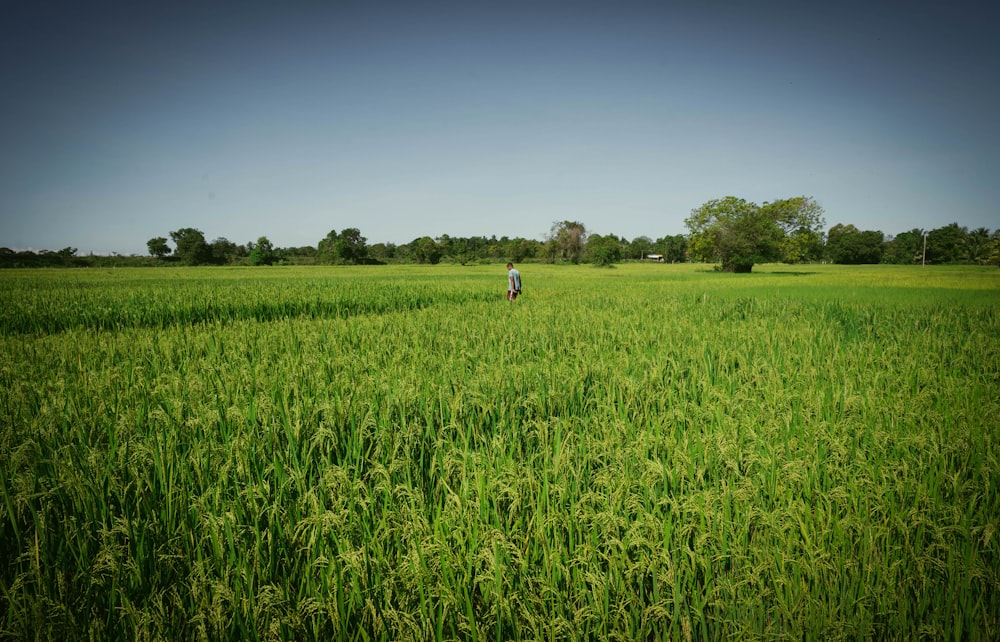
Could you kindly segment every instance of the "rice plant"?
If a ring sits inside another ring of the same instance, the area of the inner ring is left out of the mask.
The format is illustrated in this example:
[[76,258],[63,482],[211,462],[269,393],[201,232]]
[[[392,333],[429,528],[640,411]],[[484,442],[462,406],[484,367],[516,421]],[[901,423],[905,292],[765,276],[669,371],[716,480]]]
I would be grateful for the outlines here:
[[504,270],[491,266],[62,271],[0,273],[1,588],[0,637],[13,638],[467,640],[915,639],[991,639],[1000,635],[1000,502],[996,445],[1000,413],[1000,274],[980,268],[767,267],[745,277],[711,273],[698,266],[623,265],[614,270],[525,265],[525,295],[512,305],[504,300]]

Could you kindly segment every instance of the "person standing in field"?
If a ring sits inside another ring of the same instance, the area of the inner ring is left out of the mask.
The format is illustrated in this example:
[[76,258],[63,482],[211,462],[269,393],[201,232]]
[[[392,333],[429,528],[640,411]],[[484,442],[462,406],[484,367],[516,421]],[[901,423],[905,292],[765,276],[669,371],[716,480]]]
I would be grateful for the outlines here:
[[521,279],[519,271],[515,268],[512,263],[507,263],[508,275],[508,286],[507,297],[508,301],[514,301],[521,292]]

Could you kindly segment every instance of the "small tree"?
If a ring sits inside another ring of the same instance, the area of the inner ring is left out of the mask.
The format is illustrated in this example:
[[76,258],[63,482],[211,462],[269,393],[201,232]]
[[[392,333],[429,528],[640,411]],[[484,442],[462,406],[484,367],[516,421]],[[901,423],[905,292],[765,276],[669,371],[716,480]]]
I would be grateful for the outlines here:
[[548,263],[554,263],[559,255],[559,248],[556,238],[549,236],[543,244],[541,249],[542,255]]
[[605,236],[594,234],[589,237],[586,244],[585,258],[595,265],[603,267],[609,267],[614,264],[620,262],[623,254],[622,245],[613,235]]
[[147,243],[148,250],[150,255],[155,257],[161,259],[167,256],[171,253],[171,249],[167,244],[167,239],[163,237],[156,237],[149,240]]
[[434,239],[428,236],[424,236],[414,240],[410,245],[412,254],[418,263],[437,264],[441,258],[441,251]]
[[644,259],[648,254],[653,253],[653,240],[647,236],[638,236],[629,243],[628,252],[628,258],[633,259]]
[[262,265],[271,265],[274,263],[275,255],[274,249],[272,244],[266,236],[261,236],[253,246],[249,255],[249,260],[250,264],[255,266]]
[[656,248],[663,256],[665,261],[672,263],[684,262],[687,256],[688,246],[687,238],[683,235],[668,235],[657,240],[656,243]]

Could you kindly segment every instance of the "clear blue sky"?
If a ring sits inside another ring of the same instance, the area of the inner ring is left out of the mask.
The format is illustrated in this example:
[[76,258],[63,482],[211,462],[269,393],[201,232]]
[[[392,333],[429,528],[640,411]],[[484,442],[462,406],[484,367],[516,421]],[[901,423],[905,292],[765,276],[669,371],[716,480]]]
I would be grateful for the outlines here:
[[391,1],[151,3],[6,1],[0,4],[0,247],[146,254],[146,240],[186,226],[242,244],[266,235],[277,247],[314,245],[331,230],[357,226],[369,242],[406,243],[421,235],[544,237],[554,220],[581,220],[591,232],[632,237],[686,233],[683,219],[706,200],[733,195],[760,202],[798,195],[812,196],[825,208],[827,227],[840,222],[891,234],[955,222],[968,227],[1000,228],[1000,21],[988,2],[651,2]]

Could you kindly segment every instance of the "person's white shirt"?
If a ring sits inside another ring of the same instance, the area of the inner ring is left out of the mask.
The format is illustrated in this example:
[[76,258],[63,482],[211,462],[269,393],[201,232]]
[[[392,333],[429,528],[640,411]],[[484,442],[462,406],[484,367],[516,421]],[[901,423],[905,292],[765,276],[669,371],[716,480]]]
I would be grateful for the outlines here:
[[521,291],[521,280],[519,271],[515,268],[510,268],[508,272],[508,283],[511,290],[517,291]]

